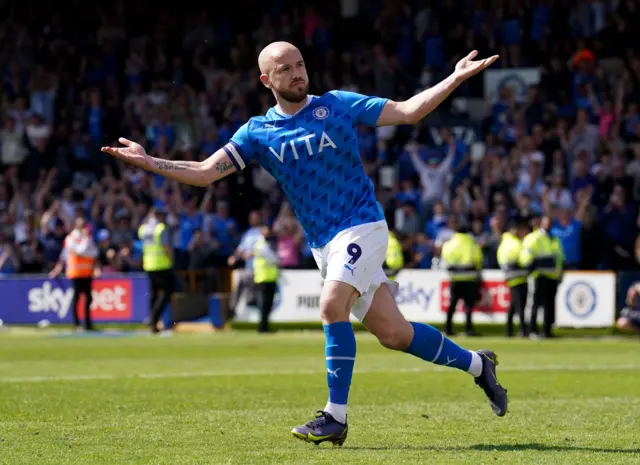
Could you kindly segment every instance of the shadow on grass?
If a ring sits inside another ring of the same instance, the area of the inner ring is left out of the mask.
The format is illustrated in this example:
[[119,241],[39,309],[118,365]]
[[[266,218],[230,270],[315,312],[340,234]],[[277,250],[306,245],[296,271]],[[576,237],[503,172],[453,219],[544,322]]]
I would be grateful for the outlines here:
[[409,450],[440,451],[454,451],[458,452],[465,451],[508,452],[530,451],[547,452],[583,452],[623,454],[636,454],[640,455],[640,448],[623,449],[573,446],[569,445],[550,445],[535,443],[526,443],[522,444],[499,444],[495,445],[487,444],[478,444],[466,446],[432,446],[426,445],[416,446],[412,445],[374,446],[344,446],[345,449],[354,450]]

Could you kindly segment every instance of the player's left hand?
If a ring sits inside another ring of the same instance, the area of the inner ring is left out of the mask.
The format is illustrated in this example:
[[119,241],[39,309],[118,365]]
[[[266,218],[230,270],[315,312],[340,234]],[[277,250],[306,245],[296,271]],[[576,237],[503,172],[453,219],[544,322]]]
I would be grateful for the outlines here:
[[461,82],[471,77],[492,65],[499,57],[499,55],[495,55],[484,59],[474,61],[474,59],[478,54],[478,50],[473,50],[473,51],[456,63],[454,74],[457,79]]

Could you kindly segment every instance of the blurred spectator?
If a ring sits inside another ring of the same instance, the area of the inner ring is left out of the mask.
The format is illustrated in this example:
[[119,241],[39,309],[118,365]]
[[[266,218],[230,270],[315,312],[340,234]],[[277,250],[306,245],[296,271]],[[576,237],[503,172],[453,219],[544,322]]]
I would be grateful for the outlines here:
[[633,331],[640,334],[640,283],[635,282],[628,289],[625,301],[626,306],[621,311],[620,316],[616,322],[616,325],[619,329],[627,331]]
[[252,270],[252,260],[251,256],[255,243],[261,236],[262,215],[261,212],[253,210],[249,216],[249,228],[242,234],[239,245],[232,255],[229,257],[228,262],[229,266],[235,266],[238,261],[245,261],[245,270]]
[[22,164],[26,159],[28,155],[28,151],[25,144],[24,135],[22,131],[17,124],[17,120],[11,116],[6,116],[3,128],[0,131],[0,142],[1,164],[10,167],[16,167]]
[[20,264],[20,273],[36,273],[43,272],[44,268],[44,248],[41,242],[37,237],[35,228],[32,221],[27,221],[25,224],[21,239],[15,241],[18,245],[18,249],[17,253]]
[[219,200],[216,204],[216,213],[207,216],[207,222],[205,228],[213,234],[221,244],[220,251],[225,257],[230,256],[238,242],[239,233],[236,220],[230,216],[230,211],[229,204],[223,200]]
[[18,254],[16,252],[12,238],[7,235],[2,235],[0,238],[0,275],[11,274],[17,273],[20,269],[20,262]]
[[52,228],[48,228],[43,238],[44,256],[46,266],[49,270],[53,268],[57,262],[63,247],[64,239],[66,236],[66,230],[64,222],[60,219],[54,219]]
[[301,256],[304,234],[300,224],[288,203],[284,203],[281,208],[280,212],[273,225],[273,229],[275,233],[277,241],[277,251],[281,268],[296,268],[300,266],[301,262]]
[[564,210],[570,211],[573,207],[573,202],[572,195],[568,188],[564,186],[563,172],[556,172],[551,176],[550,187],[543,192],[543,197],[546,195],[548,202]]
[[[189,268],[191,263],[190,252],[193,248],[192,240],[195,233],[201,231],[203,227],[203,214],[198,210],[197,197],[192,197],[183,203],[181,194],[178,185],[174,186],[175,192],[175,196],[178,214],[178,220],[175,233],[174,266],[176,270],[183,270]],[[194,243],[202,242],[205,239],[201,236]]]
[[634,248],[637,235],[637,206],[631,203],[624,188],[616,184],[605,207],[600,215],[599,222],[604,230],[605,248],[604,264],[608,269],[619,270],[633,269],[637,267],[634,257]]
[[545,206],[545,211],[548,216],[555,219],[551,227],[551,236],[559,238],[562,246],[565,258],[564,263],[565,268],[571,270],[579,269],[582,259],[582,241],[583,227],[593,191],[593,186],[588,186],[576,193],[577,209],[574,209],[573,202],[569,199],[565,204],[554,195],[552,189],[545,191],[543,202]]
[[416,238],[415,245],[412,250],[413,253],[412,260],[405,265],[410,268],[427,269],[431,268],[433,257],[433,241],[428,238],[426,234],[423,233],[419,233]]
[[416,202],[408,199],[401,204],[400,209],[396,210],[397,216],[395,222],[395,229],[402,234],[410,236],[414,235],[420,231],[420,222],[416,208]]
[[407,145],[406,149],[412,161],[420,179],[422,191],[420,209],[425,216],[431,216],[433,208],[433,204],[436,200],[445,198],[447,191],[447,175],[451,168],[456,152],[456,140],[451,136],[448,142],[448,149],[446,157],[442,160],[432,154],[426,162],[422,159],[417,143],[414,142]]
[[444,204],[441,200],[437,200],[433,205],[433,214],[427,224],[425,229],[428,239],[435,240],[439,233],[442,228],[446,228],[447,221],[447,217],[445,213],[445,208]]
[[221,246],[215,239],[209,238],[202,230],[195,230],[188,246],[189,258],[188,268],[192,270],[204,270],[210,268],[214,263],[214,256]]

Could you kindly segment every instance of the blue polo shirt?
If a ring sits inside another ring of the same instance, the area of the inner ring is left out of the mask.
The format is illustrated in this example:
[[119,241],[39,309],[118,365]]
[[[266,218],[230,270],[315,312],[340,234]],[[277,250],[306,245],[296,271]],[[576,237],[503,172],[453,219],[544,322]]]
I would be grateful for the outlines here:
[[574,218],[568,225],[564,226],[560,225],[556,220],[551,229],[551,235],[559,239],[565,256],[565,262],[572,265],[580,263],[581,257],[581,243],[582,223],[578,220]]

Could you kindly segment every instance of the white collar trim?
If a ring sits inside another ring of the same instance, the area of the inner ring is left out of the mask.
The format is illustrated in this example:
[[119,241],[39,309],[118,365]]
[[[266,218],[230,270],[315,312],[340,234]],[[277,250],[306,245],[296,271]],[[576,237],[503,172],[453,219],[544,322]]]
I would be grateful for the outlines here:
[[281,108],[279,104],[273,107],[275,112],[284,117],[289,117],[294,116],[304,109],[305,108],[310,104],[314,96],[310,94],[307,94],[307,99],[303,107],[299,109],[296,113],[292,114],[287,113]]

